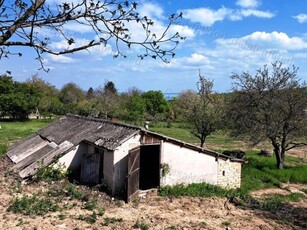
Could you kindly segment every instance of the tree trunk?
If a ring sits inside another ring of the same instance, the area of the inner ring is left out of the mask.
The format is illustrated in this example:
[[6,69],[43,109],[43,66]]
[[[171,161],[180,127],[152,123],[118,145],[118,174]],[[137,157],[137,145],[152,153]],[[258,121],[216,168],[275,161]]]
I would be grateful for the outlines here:
[[204,146],[205,141],[206,137],[207,136],[201,136],[200,140],[201,144],[200,142],[200,147],[203,148]]
[[274,152],[276,157],[276,165],[277,169],[283,169],[284,161],[284,153],[282,153],[282,151],[278,148],[274,148]]

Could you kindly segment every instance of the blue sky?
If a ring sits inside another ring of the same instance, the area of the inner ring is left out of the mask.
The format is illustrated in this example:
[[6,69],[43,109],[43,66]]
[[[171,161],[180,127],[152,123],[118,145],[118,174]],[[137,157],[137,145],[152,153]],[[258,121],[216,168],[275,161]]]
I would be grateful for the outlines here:
[[[111,43],[105,47],[96,47],[87,52],[83,52],[59,57],[48,55],[44,56],[46,67],[50,68],[49,73],[39,70],[39,62],[35,60],[35,53],[30,49],[21,49],[24,55],[20,58],[12,56],[8,59],[1,59],[0,68],[3,74],[7,69],[11,71],[15,80],[23,81],[36,74],[60,89],[65,83],[74,82],[85,90],[91,87],[95,88],[103,84],[108,80],[114,82],[119,91],[123,92],[132,87],[136,87],[144,91],[151,90],[160,90],[166,93],[176,93],[188,89],[195,89],[199,71],[205,76],[214,81],[214,90],[221,92],[228,92],[231,87],[231,74],[247,71],[253,74],[258,68],[276,61],[281,61],[286,65],[299,67],[299,77],[303,80],[307,80],[307,0],[216,0],[206,1],[194,0],[146,1],[139,1],[139,11],[150,16],[156,22],[157,30],[163,28],[166,24],[166,17],[175,12],[183,12],[183,19],[173,26],[172,31],[179,31],[181,35],[188,38],[177,47],[175,58],[171,60],[170,64],[166,64],[158,60],[147,59],[143,61],[137,59],[138,49],[134,47],[126,59],[120,58],[114,60],[113,55],[115,50]],[[89,37],[77,27],[67,27],[68,30],[81,40]],[[139,28],[131,28],[131,33],[140,34]],[[59,46],[61,41],[54,41],[54,47]],[[52,3],[60,0],[48,0]]]

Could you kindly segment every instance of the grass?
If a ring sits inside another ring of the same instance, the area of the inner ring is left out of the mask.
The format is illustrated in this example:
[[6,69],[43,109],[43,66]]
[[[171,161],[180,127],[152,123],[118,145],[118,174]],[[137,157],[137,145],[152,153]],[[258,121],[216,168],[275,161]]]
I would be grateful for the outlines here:
[[231,194],[233,190],[227,190],[220,187],[204,183],[193,183],[188,185],[178,184],[174,186],[165,186],[161,188],[160,189],[160,195],[163,196],[172,196],[177,197],[182,196],[203,197],[225,197]]
[[299,202],[303,197],[304,199],[304,195],[300,193],[290,193],[292,194],[284,195],[276,194],[268,196],[262,199],[255,199],[251,197],[250,196],[246,197],[245,202],[250,204],[244,204],[257,209],[264,210],[266,211],[275,212],[278,210],[283,209],[283,204],[287,202]]
[[30,134],[46,126],[54,120],[46,119],[42,119],[40,120],[32,120],[24,122],[2,121],[0,121],[0,127],[1,125],[0,134],[0,157],[4,155],[7,149],[7,148],[10,144],[15,142],[20,139],[25,137]]
[[273,157],[269,157],[259,156],[256,151],[248,151],[247,154],[248,163],[243,165],[242,170],[242,190],[247,191],[247,192],[266,188],[275,187],[279,187],[281,183],[307,183],[307,165],[304,165],[299,158],[290,157],[286,157],[286,162],[293,162],[295,158],[295,162],[300,162],[302,163],[294,166],[285,166],[283,170],[276,169],[276,159]]
[[[168,127],[166,123],[160,122],[158,123],[152,124],[149,129],[154,132],[155,132],[174,138],[185,142],[194,144],[199,145],[200,143],[199,139],[192,135],[187,125],[183,123],[172,123],[172,127]],[[232,137],[230,137],[226,131],[220,130],[215,132],[208,136],[206,140],[206,144],[209,146],[219,146],[220,149],[233,149],[234,147],[234,143],[243,140],[237,140]],[[218,148],[214,150],[218,151]]]

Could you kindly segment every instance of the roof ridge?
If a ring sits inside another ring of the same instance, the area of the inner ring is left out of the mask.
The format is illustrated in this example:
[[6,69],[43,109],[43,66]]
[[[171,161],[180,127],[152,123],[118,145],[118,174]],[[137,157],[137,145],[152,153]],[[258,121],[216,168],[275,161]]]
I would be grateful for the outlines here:
[[138,130],[143,130],[143,127],[130,125],[122,123],[114,122],[109,120],[97,118],[89,117],[82,116],[68,113],[67,115],[66,113],[66,117],[69,117],[83,120],[99,122],[100,123],[105,123],[117,126],[121,126],[123,127],[130,128]]

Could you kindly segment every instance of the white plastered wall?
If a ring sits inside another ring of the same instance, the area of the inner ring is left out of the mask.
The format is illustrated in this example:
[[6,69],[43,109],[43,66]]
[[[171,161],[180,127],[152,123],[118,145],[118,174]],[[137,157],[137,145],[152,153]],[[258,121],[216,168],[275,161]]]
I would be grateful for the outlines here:
[[103,175],[102,182],[106,184],[111,189],[112,189],[114,185],[113,182],[113,163],[114,153],[115,152],[111,151],[104,150],[103,170]]
[[87,149],[87,145],[84,143],[80,143],[80,144],[74,147],[74,149],[73,149],[61,157],[60,157],[58,162],[60,165],[64,165],[66,169],[78,169],[80,166],[83,154],[86,153]]
[[129,150],[130,150],[138,146],[140,146],[140,136],[141,135],[137,134],[125,142],[114,151],[114,163],[113,176],[114,184],[112,190],[114,195],[115,194],[119,194],[123,192],[125,192],[125,187],[128,170],[128,156]]
[[162,146],[161,155],[161,165],[167,165],[170,170],[166,175],[161,177],[161,181],[160,182],[161,186],[170,185],[174,185],[182,183],[184,184],[205,182],[212,184],[217,184],[218,161],[217,163],[214,156],[207,155],[178,145],[173,144],[169,142],[163,142]]

